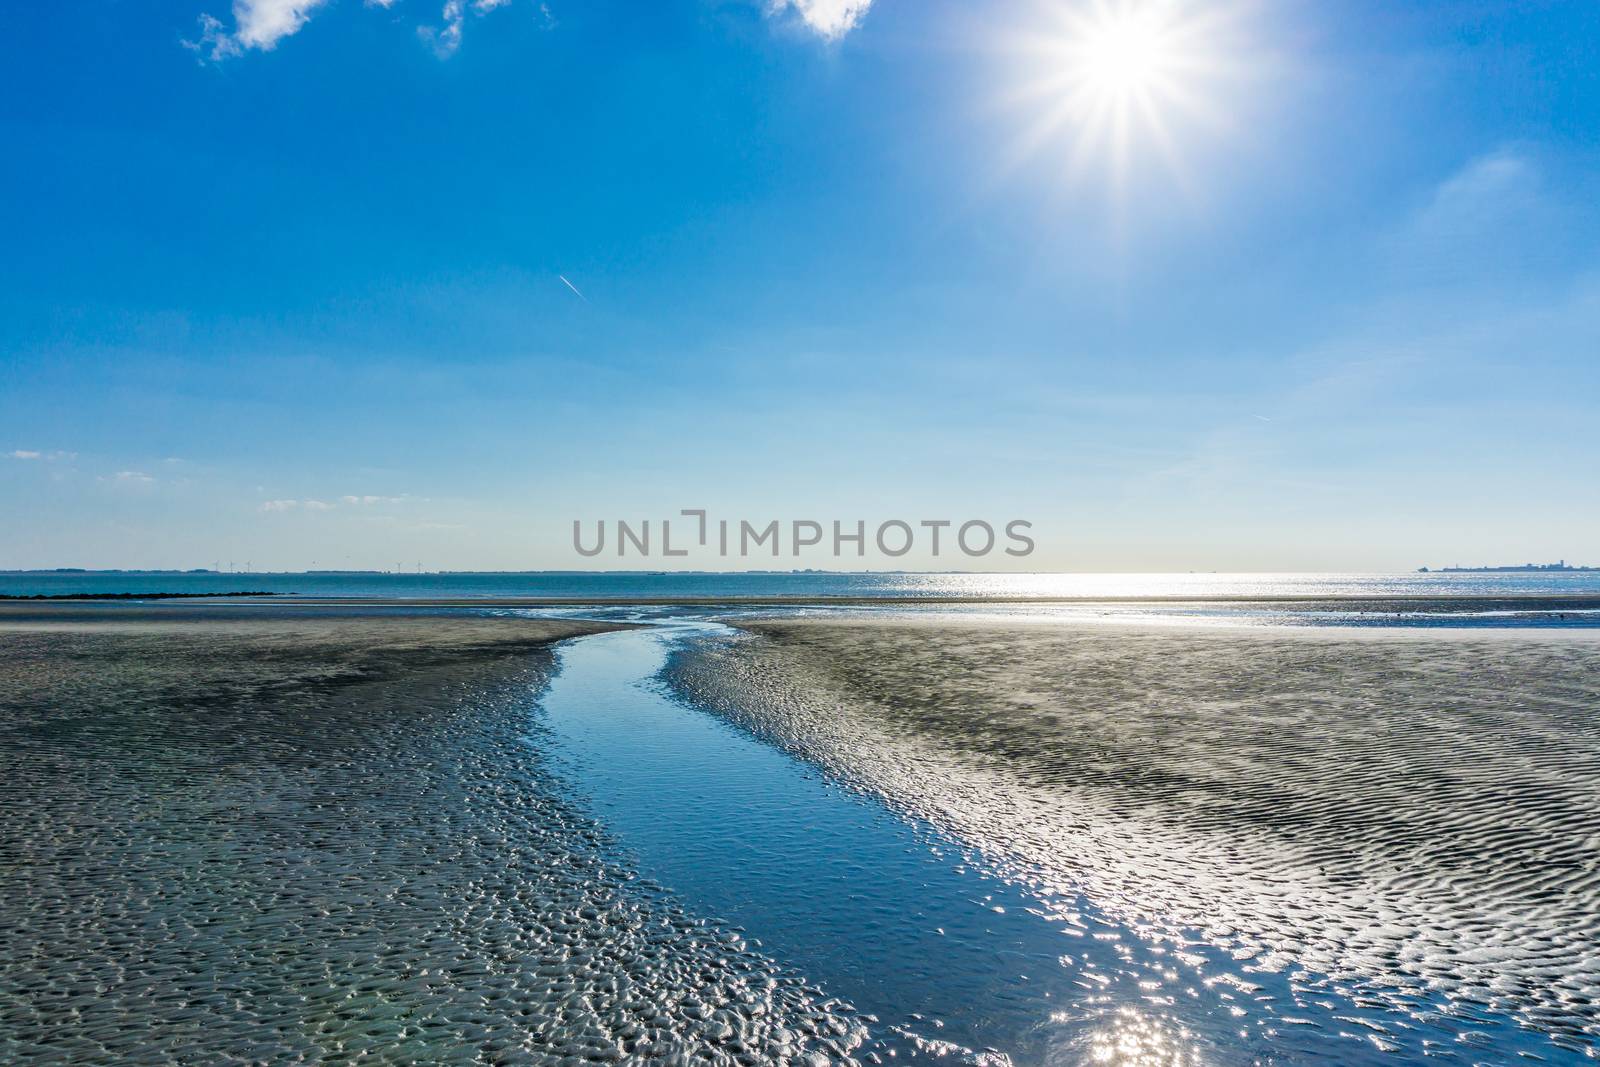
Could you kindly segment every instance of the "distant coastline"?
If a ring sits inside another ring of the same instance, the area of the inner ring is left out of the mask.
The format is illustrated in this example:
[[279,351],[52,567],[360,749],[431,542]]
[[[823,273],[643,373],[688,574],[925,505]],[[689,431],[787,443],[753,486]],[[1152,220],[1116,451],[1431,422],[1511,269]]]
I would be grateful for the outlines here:
[[269,597],[283,595],[272,591],[229,591],[225,592],[150,592],[146,593],[132,592],[38,594],[24,595],[0,594],[0,601],[94,601],[155,600],[201,598],[252,597]]
[[1426,566],[1418,568],[1418,573],[1581,573],[1600,571],[1600,567],[1578,566],[1569,565],[1562,560],[1555,563],[1543,564],[1528,563],[1513,565],[1487,566],[1453,566],[1434,569]]

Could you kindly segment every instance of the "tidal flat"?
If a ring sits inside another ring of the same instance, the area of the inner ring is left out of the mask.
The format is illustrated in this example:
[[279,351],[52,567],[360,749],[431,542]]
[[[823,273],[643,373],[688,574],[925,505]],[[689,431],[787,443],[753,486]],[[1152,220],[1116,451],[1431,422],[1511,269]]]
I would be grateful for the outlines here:
[[1007,608],[570,609],[571,618],[512,604],[208,603],[0,605],[0,1037],[0,1062],[867,1063],[1293,1065],[1584,1063],[1594,1055],[1599,962],[1600,629],[1456,626],[1241,624],[1235,610],[1203,619]]
[[531,703],[553,668],[552,643],[620,625],[384,609],[53,605],[0,607],[0,925],[0,1061],[11,1063],[386,1062],[557,1063],[635,1059],[757,1063],[812,1054],[840,1060],[861,1040],[861,1024],[842,1006],[751,948],[736,930],[686,913],[669,894],[617,861],[603,827],[565,799],[552,777]]
[[[675,659],[666,676],[682,696],[971,843],[1013,876],[1065,901],[1083,900],[1159,940],[1215,945],[1261,974],[1287,975],[1290,992],[1267,1006],[1282,1026],[1342,1027],[1406,1058],[1427,1056],[1467,1062],[1591,1055],[1600,1036],[1600,718],[1600,642],[1592,631],[1563,632],[1076,624],[897,613],[736,620],[746,635],[707,642]],[[1335,996],[1378,1009],[1363,1017],[1318,1009]]]

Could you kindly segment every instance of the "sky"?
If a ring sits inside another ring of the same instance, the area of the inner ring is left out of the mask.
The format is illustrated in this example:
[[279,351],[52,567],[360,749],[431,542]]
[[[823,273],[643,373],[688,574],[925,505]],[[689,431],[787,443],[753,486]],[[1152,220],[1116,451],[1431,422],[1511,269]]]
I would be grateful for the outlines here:
[[[632,4],[593,0],[64,0],[11,11],[0,53],[0,568],[213,566],[480,569],[811,566],[1119,571],[1405,570],[1439,564],[1600,558],[1600,6],[1570,3],[1049,0],[666,0]],[[585,560],[572,550],[572,521],[670,519],[687,507],[736,521],[1029,520],[1037,548],[1029,557],[882,556]]]

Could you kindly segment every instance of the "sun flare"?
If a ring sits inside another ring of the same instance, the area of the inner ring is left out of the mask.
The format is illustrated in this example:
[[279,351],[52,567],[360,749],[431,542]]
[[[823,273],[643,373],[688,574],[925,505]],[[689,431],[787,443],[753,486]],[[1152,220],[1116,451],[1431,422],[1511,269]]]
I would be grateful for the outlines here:
[[1025,118],[1020,155],[1035,155],[1057,140],[1070,145],[1073,170],[1108,165],[1117,179],[1126,178],[1133,155],[1153,150],[1171,170],[1182,173],[1178,141],[1194,126],[1221,120],[1220,84],[1234,57],[1229,39],[1230,5],[1186,3],[1181,0],[1049,0],[1037,21],[1011,40],[1008,65],[1017,81],[1014,98]]
[[1130,12],[1092,27],[1086,32],[1079,48],[1083,80],[1098,92],[1117,95],[1150,92],[1166,72],[1171,62],[1163,26],[1153,18]]

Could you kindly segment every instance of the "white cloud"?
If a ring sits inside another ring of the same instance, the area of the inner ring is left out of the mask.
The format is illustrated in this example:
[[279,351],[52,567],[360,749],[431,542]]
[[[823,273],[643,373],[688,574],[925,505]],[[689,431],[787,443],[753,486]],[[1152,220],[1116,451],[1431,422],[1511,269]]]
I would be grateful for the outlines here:
[[156,481],[153,477],[141,471],[126,470],[115,473],[111,480],[117,483],[126,485],[147,484]]
[[51,461],[70,460],[76,457],[77,453],[66,451],[47,451],[19,449],[6,453],[6,457],[19,460],[34,460]]
[[469,9],[475,14],[480,16],[509,4],[511,0],[472,0],[469,6],[467,0],[446,0],[441,11],[442,27],[423,26],[418,28],[418,34],[425,42],[429,43],[441,58],[446,58],[458,50],[463,34],[463,28]]
[[[466,0],[446,0],[441,13],[444,25],[438,28],[423,26],[418,29],[419,36],[431,45],[441,58],[447,57],[455,52],[461,42],[468,6]],[[471,11],[480,16],[509,4],[511,0],[472,0]]]
[[[184,41],[185,46],[216,61],[238,56],[249,50],[272,51],[282,39],[296,34],[328,0],[232,0],[232,29],[210,13],[199,16],[201,32],[198,41]],[[446,0],[442,11],[443,27],[418,27],[419,35],[443,57],[452,54],[459,46],[468,11],[479,16],[510,4],[512,0]],[[394,6],[395,0],[364,0],[365,6],[387,10]],[[548,22],[548,11],[541,5],[540,10]]]
[[305,24],[311,12],[322,4],[325,0],[235,0],[233,10],[237,27],[234,36],[243,47],[271,50],[279,40],[296,32]]
[[840,38],[857,26],[870,7],[872,0],[769,0],[768,9],[770,14],[777,16],[793,10],[807,26],[825,38],[832,40]]
[[269,52],[284,38],[298,32],[315,10],[324,4],[327,0],[235,0],[231,8],[235,27],[230,31],[216,18],[208,14],[200,15],[201,40],[183,43],[191,49],[209,54],[211,59],[216,60],[239,55],[250,48]]
[[262,511],[285,511],[295,509],[325,511],[337,508],[348,508],[366,512],[361,517],[367,521],[394,521],[393,516],[381,513],[373,514],[371,509],[387,506],[427,503],[429,499],[408,494],[392,495],[368,494],[347,494],[339,497],[336,504],[317,500],[270,500],[260,506]]
[[418,34],[425,42],[429,43],[440,57],[444,58],[454,53],[460,43],[464,18],[464,5],[462,0],[447,0],[441,13],[445,24],[439,28],[428,26],[418,27]]

